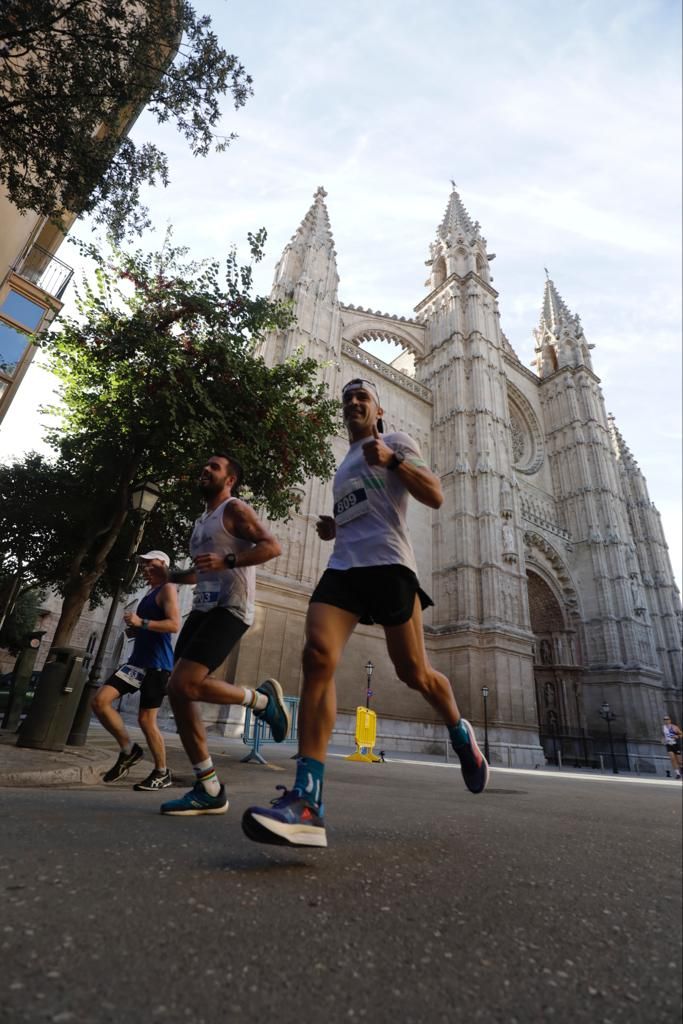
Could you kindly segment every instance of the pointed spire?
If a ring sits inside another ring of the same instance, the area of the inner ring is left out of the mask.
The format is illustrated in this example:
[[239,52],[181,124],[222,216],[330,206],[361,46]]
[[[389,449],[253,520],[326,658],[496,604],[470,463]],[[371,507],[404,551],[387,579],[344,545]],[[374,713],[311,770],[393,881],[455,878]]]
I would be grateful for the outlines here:
[[536,357],[533,363],[540,377],[545,377],[566,366],[576,367],[582,365],[592,369],[592,364],[589,350],[595,347],[587,342],[579,316],[572,313],[558,291],[546,268],[544,268],[546,276],[543,299],[538,328],[533,331],[536,341]]
[[276,267],[274,289],[288,298],[293,296],[295,287],[307,289],[313,284],[322,287],[324,294],[335,294],[339,280],[336,265],[336,253],[325,199],[327,192],[321,185],[314,194],[313,202],[296,231],[286,246]]
[[617,459],[622,465],[626,472],[640,472],[639,467],[616,424],[613,414],[609,412],[608,417],[608,429],[615,455]]
[[473,222],[462,202],[453,181],[451,181],[452,189],[444,216],[438,229],[438,236],[445,241],[450,236],[454,238],[461,234],[465,236],[468,240],[473,237],[481,238],[479,222]]
[[552,330],[564,325],[568,321],[573,319],[571,312],[557,290],[555,284],[549,276],[547,268],[544,268],[546,275],[543,302],[540,320],[540,328],[546,327]]

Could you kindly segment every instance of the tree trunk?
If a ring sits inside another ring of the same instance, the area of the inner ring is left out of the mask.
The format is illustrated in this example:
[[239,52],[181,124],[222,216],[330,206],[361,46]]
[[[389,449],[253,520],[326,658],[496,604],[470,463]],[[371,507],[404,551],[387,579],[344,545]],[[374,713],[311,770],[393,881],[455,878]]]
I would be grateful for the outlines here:
[[64,598],[58,622],[52,643],[53,647],[69,645],[74,630],[77,625],[84,608],[101,573],[94,572],[80,578],[76,586],[68,590]]

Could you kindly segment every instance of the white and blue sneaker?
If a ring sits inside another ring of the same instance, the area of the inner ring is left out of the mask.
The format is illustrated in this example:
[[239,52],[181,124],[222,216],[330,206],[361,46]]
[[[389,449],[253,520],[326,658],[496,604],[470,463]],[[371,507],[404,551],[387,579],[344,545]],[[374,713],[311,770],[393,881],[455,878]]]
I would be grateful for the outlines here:
[[221,785],[218,795],[214,797],[208,794],[200,781],[197,781],[193,788],[182,797],[167,802],[161,805],[160,813],[170,815],[192,816],[206,814],[223,814],[227,812],[229,806],[225,786]]
[[285,704],[282,688],[277,680],[269,678],[257,688],[256,692],[265,695],[269,702],[263,710],[253,712],[255,717],[264,720],[270,727],[274,742],[282,742],[286,739],[290,729],[290,716]]
[[254,806],[245,811],[242,820],[242,827],[246,836],[254,841],[276,845],[318,847],[327,847],[323,807],[311,803],[296,790],[288,790],[283,785],[275,788],[283,791],[283,795],[273,800],[269,808]]
[[473,728],[467,720],[461,717],[461,722],[464,726],[468,735],[468,742],[453,748],[460,760],[463,781],[470,792],[477,794],[485,791],[489,778],[489,766],[477,743]]

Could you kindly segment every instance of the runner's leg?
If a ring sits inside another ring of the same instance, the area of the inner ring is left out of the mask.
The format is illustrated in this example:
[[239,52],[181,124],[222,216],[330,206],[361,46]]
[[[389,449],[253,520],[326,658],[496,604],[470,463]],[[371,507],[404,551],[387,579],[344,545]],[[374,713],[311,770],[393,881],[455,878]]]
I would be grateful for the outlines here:
[[164,740],[157,723],[158,708],[140,708],[138,716],[138,721],[153,757],[156,771],[166,771],[166,757]]
[[105,683],[97,691],[92,701],[92,711],[104,727],[116,740],[121,750],[129,751],[132,745],[131,740],[121,716],[113,706],[113,702],[121,697],[121,693],[114,687]]
[[302,657],[303,683],[298,720],[299,752],[302,757],[310,757],[324,763],[336,716],[336,691],[334,674],[344,648],[359,619],[359,615],[321,602],[309,605],[306,623],[305,644]]

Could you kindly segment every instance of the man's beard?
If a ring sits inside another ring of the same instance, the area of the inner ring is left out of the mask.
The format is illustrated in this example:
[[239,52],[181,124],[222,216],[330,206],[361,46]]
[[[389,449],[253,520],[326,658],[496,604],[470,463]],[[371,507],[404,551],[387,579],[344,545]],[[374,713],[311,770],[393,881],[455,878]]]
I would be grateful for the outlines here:
[[211,498],[218,494],[223,489],[223,484],[219,484],[209,479],[200,479],[198,483],[198,489],[204,498]]

